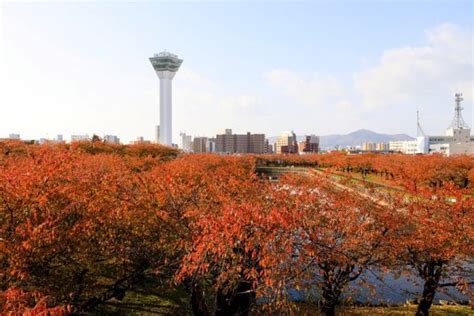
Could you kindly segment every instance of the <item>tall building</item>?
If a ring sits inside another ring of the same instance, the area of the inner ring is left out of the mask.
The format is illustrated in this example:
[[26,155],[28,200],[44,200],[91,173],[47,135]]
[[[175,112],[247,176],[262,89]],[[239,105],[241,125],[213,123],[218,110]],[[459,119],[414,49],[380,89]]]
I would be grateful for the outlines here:
[[[361,151],[374,152],[382,152],[389,151],[389,143],[381,143],[367,142],[363,142],[361,146]],[[404,148],[405,148],[403,144],[398,144],[397,142],[393,142],[392,148],[394,146],[401,146]],[[408,146],[406,149],[408,150]]]
[[297,138],[294,132],[292,131],[288,131],[281,134],[277,139],[275,145],[275,153],[280,154],[291,153],[296,154],[298,153],[298,149]]
[[209,138],[208,141],[207,151],[210,152],[216,152],[216,138]]
[[362,151],[371,152],[376,150],[376,143],[370,142],[363,142],[361,146],[361,149]]
[[265,144],[266,139],[264,134],[248,134],[249,144],[249,153],[254,153],[259,154],[266,153],[266,148]]
[[264,149],[264,153],[269,153],[269,154],[273,153],[273,145],[269,143],[268,139],[265,139]]
[[196,153],[205,153],[209,151],[208,142],[208,138],[206,137],[194,137],[193,144],[193,152]]
[[14,140],[20,140],[20,134],[11,133],[10,135],[9,133],[9,139]]
[[172,80],[182,64],[183,60],[178,58],[177,55],[164,51],[149,58],[152,65],[160,80],[160,118],[159,141],[161,144],[171,146],[172,144]]
[[193,151],[193,145],[192,136],[182,132],[180,133],[181,139],[181,147],[185,152],[189,152]]
[[235,141],[234,136],[231,129],[225,129],[224,133],[217,134],[216,137],[216,152],[221,153],[234,153],[235,151]]
[[314,135],[309,135],[305,136],[304,140],[299,143],[298,146],[299,152],[300,154],[317,153],[319,150],[319,146],[320,140],[319,142],[319,137]]
[[103,139],[104,139],[104,142],[112,144],[120,144],[120,140],[119,137],[118,137],[114,135],[105,135]]
[[249,133],[243,134],[232,134],[232,129],[226,129],[224,133],[216,135],[216,152],[221,153],[226,153],[230,154],[237,153],[256,153],[258,154],[265,153],[265,134],[253,134]]
[[160,141],[160,125],[157,125],[155,128],[155,143],[158,143],[159,145]]
[[235,144],[235,153],[249,153],[249,138],[247,134],[236,134],[232,136],[234,136]]
[[385,152],[389,151],[389,144],[387,143],[377,143],[376,146],[375,150],[378,151]]

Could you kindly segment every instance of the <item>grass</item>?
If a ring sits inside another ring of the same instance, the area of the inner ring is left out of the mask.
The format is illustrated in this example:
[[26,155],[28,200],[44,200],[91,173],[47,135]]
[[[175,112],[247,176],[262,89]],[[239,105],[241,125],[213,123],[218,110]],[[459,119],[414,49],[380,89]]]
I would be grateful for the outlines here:
[[[376,316],[381,315],[406,316],[411,315],[409,316],[415,315],[417,307],[416,305],[403,305],[405,306],[382,307],[372,307],[350,306],[340,307],[336,309],[336,315],[341,316],[353,316],[372,315]],[[461,316],[474,315],[474,311],[473,307],[462,305],[451,305],[447,306],[435,305],[430,308],[430,315],[439,316]],[[318,310],[318,305],[306,303],[297,303],[294,311],[290,313],[272,313],[271,315],[299,315],[303,316],[310,315],[322,315]],[[252,315],[268,315],[268,312],[256,312]]]
[[97,310],[89,315],[141,315],[145,316],[150,315],[192,315],[188,296],[183,287],[175,288],[160,284],[152,279],[147,279],[144,283],[128,291],[122,300],[113,299],[100,306]]
[[[339,312],[338,315],[349,315],[353,316],[360,315],[414,315],[417,307],[414,305],[410,305],[408,306],[384,307],[348,307]],[[455,305],[449,306],[442,306],[436,305],[431,307],[430,311],[430,315],[439,316],[443,315],[458,316],[470,315],[474,315],[474,309],[468,306]]]
[[[189,297],[183,288],[171,288],[158,284],[152,280],[150,280],[142,285],[135,288],[127,293],[123,300],[119,301],[114,299],[107,302],[90,315],[167,315],[193,315],[189,303]],[[350,307],[342,307],[337,310],[337,315],[345,316],[380,315],[392,315],[396,316],[409,315],[414,315],[416,310],[416,305],[403,305],[405,306],[383,307],[362,307],[358,306]],[[456,316],[461,316],[474,315],[474,307],[462,305],[433,305],[430,311],[430,315],[439,316],[443,315]],[[270,315],[321,315],[318,311],[317,305],[308,303],[297,303],[297,311],[290,313],[273,313]],[[251,315],[268,315],[269,312],[262,311],[258,306]]]

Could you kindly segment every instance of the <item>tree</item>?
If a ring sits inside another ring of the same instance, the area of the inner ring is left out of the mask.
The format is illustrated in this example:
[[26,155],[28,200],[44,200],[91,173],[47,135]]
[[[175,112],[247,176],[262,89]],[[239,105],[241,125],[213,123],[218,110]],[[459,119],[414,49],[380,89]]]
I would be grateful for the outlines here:
[[221,276],[216,272],[221,261],[208,262],[212,256],[205,250],[208,245],[215,245],[215,252],[224,247],[211,243],[213,234],[221,232],[219,228],[223,223],[225,211],[228,205],[239,205],[245,201],[254,201],[253,197],[260,193],[255,187],[261,184],[255,174],[255,162],[252,158],[221,157],[210,155],[193,155],[180,158],[155,168],[150,172],[146,181],[154,197],[157,216],[169,232],[170,242],[178,250],[175,255],[170,266],[174,269],[171,273],[176,273],[176,280],[185,284],[191,294],[191,303],[195,314],[206,315],[210,310],[205,297],[214,296],[217,311],[237,306],[232,301],[241,296],[240,290],[234,293],[231,289],[244,286],[245,281],[230,280]]
[[386,258],[385,254],[390,244],[390,232],[393,226],[387,215],[392,210],[390,204],[379,204],[364,194],[359,193],[346,185],[339,184],[324,176],[315,176],[309,177],[288,177],[283,179],[281,184],[286,190],[279,190],[280,196],[274,201],[279,205],[283,205],[291,210],[287,213],[292,214],[294,227],[289,229],[298,236],[292,237],[295,243],[293,247],[294,263],[288,267],[293,271],[286,273],[296,275],[294,287],[302,287],[314,284],[321,290],[321,311],[326,315],[334,315],[342,294],[349,283],[358,279],[365,270],[383,263]]
[[472,282],[472,253],[474,253],[474,212],[472,195],[468,194],[466,190],[460,189],[455,184],[445,184],[442,188],[430,189],[419,189],[406,192],[402,200],[403,209],[396,214],[400,222],[405,223],[400,230],[398,242],[392,249],[396,258],[402,261],[398,264],[403,268],[406,265],[414,271],[424,282],[420,301],[418,306],[417,315],[429,315],[429,310],[433,302],[436,292],[444,287],[451,286],[456,286],[462,291],[469,291],[469,287]]
[[[126,290],[136,283],[147,269],[163,264],[166,245],[162,243],[162,232],[156,219],[155,212],[144,198],[143,185],[138,175],[130,170],[120,157],[108,155],[91,155],[84,153],[71,152],[63,147],[42,146],[23,156],[7,157],[0,165],[0,291],[7,293],[6,298],[21,292],[24,304],[8,304],[12,299],[7,300],[0,307],[0,311],[22,313],[39,304],[51,308],[66,308],[73,312],[86,311],[113,297],[122,298]],[[7,310],[13,306],[18,310]]]

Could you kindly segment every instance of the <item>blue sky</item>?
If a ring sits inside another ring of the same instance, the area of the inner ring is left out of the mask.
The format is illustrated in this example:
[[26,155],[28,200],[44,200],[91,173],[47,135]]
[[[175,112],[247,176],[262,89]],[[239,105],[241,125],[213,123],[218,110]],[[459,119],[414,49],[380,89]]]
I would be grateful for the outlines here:
[[152,140],[154,127],[158,122],[158,80],[147,58],[154,53],[166,49],[179,55],[185,62],[173,81],[173,117],[174,141],[178,142],[179,130],[192,134],[212,136],[220,129],[231,128],[238,132],[248,131],[276,135],[285,130],[293,130],[298,134],[313,133],[318,134],[345,133],[361,128],[390,133],[415,133],[416,107],[420,110],[425,133],[442,134],[452,118],[454,92],[463,92],[465,96],[465,119],[472,126],[473,63],[472,3],[468,1],[389,1],[233,2],[98,2],[0,3],[0,138],[16,131],[26,138],[53,137],[57,134],[116,134],[126,142],[142,135]]

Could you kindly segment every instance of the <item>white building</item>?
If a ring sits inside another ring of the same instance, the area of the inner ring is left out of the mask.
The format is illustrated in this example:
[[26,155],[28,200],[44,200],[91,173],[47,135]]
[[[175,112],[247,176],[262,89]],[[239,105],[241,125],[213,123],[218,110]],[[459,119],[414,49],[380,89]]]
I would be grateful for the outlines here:
[[120,144],[120,140],[118,136],[112,135],[105,135],[104,138],[104,142],[114,144]]
[[172,80],[182,64],[183,60],[178,58],[177,55],[165,51],[155,55],[149,59],[154,69],[160,80],[160,114],[159,137],[159,142],[164,145],[172,146]]
[[216,138],[210,138],[209,137],[207,146],[208,152],[216,152]]
[[158,124],[155,128],[155,143],[159,144],[160,142],[160,127]]
[[366,151],[371,152],[376,150],[376,143],[372,142],[363,142],[361,146],[361,150],[364,151]]
[[36,142],[39,144],[53,144],[64,143],[63,135],[62,134],[58,134],[57,137],[52,139],[48,138],[41,138]]
[[89,135],[85,134],[81,135],[71,135],[71,142],[82,141],[90,140],[89,139]]
[[414,154],[418,153],[418,144],[417,140],[412,140],[414,141],[390,141],[389,144],[389,150],[395,152],[400,152],[406,154]]
[[417,125],[418,131],[417,139],[412,141],[402,141],[390,142],[389,147],[391,151],[400,152],[410,154],[441,153],[448,156],[459,154],[474,154],[474,137],[471,136],[470,128],[462,117],[461,112],[463,108],[461,106],[462,94],[456,92],[455,97],[455,114],[452,122],[446,131],[446,136],[425,136],[418,119]]
[[9,139],[16,140],[20,140],[20,134],[11,133],[10,135],[9,133]]
[[180,132],[181,140],[181,148],[186,152],[192,152],[193,150],[193,145],[192,136],[182,132],[181,134]]

